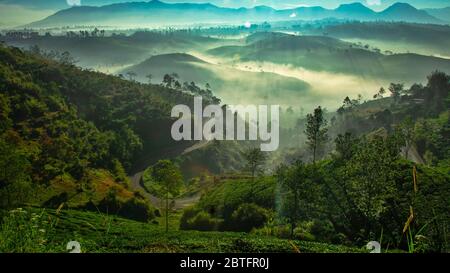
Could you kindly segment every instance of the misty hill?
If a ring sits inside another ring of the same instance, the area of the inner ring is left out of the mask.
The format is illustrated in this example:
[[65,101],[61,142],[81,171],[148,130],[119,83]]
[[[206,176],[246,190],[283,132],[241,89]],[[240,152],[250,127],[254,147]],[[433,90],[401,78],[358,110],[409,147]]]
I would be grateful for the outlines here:
[[330,16],[332,17],[343,18],[354,19],[358,19],[356,20],[363,18],[367,20],[372,20],[376,18],[377,17],[377,13],[363,5],[359,3],[353,3],[351,4],[344,4],[340,5],[334,12],[339,15],[337,16]]
[[450,7],[445,7],[447,8],[435,9],[425,9],[426,12],[434,17],[439,19],[443,21],[450,22]]
[[351,22],[352,23],[326,25],[322,28],[313,30],[308,32],[310,34],[320,35],[324,33],[330,36],[345,39],[357,39],[382,42],[388,46],[385,47],[392,47],[392,51],[398,45],[403,44],[409,51],[414,52],[416,48],[422,48],[431,53],[450,56],[450,26],[444,25],[419,24],[411,23],[362,22]]
[[405,21],[425,23],[442,23],[442,21],[430,15],[424,11],[418,10],[409,4],[395,4],[381,12],[375,12],[360,3],[342,5],[335,9],[326,9],[319,7],[302,7],[293,9],[279,10],[264,6],[259,6],[252,8],[242,8],[236,9],[219,7],[208,3],[204,4],[182,3],[170,4],[155,0],[148,2],[131,2],[107,5],[99,7],[89,6],[74,7],[60,11],[40,21],[29,24],[27,27],[51,27],[81,25],[126,26],[154,26],[183,24],[220,23],[243,23],[247,21],[269,21],[292,20],[315,20],[329,18],[346,19],[368,21],[378,20],[397,21]]
[[191,55],[180,53],[173,53],[154,56],[136,65],[127,68],[121,71],[122,75],[132,71],[137,74],[136,79],[143,82],[148,82],[146,76],[151,73],[153,82],[160,82],[165,74],[170,74],[175,73],[179,75],[179,82],[194,82],[198,85],[203,86],[209,83],[215,95],[223,99],[225,103],[233,104],[244,103],[262,103],[270,101],[273,104],[290,104],[300,100],[309,94],[310,85],[305,82],[298,79],[284,76],[259,70],[251,71],[244,71],[236,69],[230,66],[209,63]]
[[153,55],[179,51],[180,52],[191,50],[201,50],[215,45],[218,40],[211,38],[181,33],[173,33],[143,32],[137,32],[129,36],[121,35],[115,35],[106,37],[92,36],[87,37],[81,36],[77,33],[73,37],[59,36],[41,36],[25,39],[10,37],[2,37],[8,44],[27,49],[32,46],[36,45],[46,51],[57,51],[61,52],[68,51],[77,60],[79,65],[86,67],[96,68],[100,66],[128,65],[139,62]]
[[427,13],[426,11],[419,10],[410,5],[406,3],[396,3],[379,13],[378,19],[389,21],[394,21],[417,22],[426,22],[430,23],[432,22],[436,22],[435,18]]
[[429,71],[438,70],[450,72],[450,60],[415,54],[399,54],[385,55],[378,51],[370,50],[364,47],[360,47],[352,43],[345,42],[331,37],[317,36],[272,35],[266,38],[245,46],[226,46],[213,49],[208,51],[212,55],[246,62],[250,61],[265,62],[271,62],[277,64],[285,64],[317,71],[324,71],[356,75],[365,78],[380,78],[395,81],[411,82],[419,78],[425,78]]

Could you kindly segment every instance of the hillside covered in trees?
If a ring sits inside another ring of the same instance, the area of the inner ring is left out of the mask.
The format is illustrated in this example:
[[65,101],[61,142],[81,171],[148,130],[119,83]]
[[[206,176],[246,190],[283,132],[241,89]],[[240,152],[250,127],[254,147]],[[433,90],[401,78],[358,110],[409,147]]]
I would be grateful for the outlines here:
[[190,95],[167,89],[158,85],[139,84],[116,77],[80,69],[72,64],[72,60],[68,54],[61,54],[54,60],[44,57],[42,52],[25,52],[1,45],[0,50],[0,150],[1,177],[0,190],[2,208],[9,208],[27,204],[43,205],[52,207],[66,204],[70,206],[91,208],[95,206],[114,207],[117,198],[132,210],[136,206],[138,210],[134,218],[145,220],[152,217],[153,211],[139,193],[131,190],[127,173],[133,166],[141,155],[151,156],[155,157],[170,147],[177,147],[164,132],[170,132],[170,113],[171,105],[182,102],[191,103]]

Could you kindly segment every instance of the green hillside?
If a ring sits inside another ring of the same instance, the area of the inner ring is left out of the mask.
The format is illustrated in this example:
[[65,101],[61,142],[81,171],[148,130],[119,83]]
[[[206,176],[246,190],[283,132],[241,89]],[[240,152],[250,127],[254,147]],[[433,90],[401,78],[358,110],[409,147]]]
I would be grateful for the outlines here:
[[[177,102],[191,103],[190,96],[174,90],[169,90],[160,86],[145,85],[127,81],[117,77],[83,70],[72,65],[67,58],[58,62],[46,59],[37,54],[23,52],[18,49],[1,46],[0,51],[0,90],[1,113],[0,132],[1,164],[5,172],[2,176],[2,207],[12,207],[26,203],[54,207],[62,205],[95,209],[95,206],[112,211],[121,203],[125,206],[130,206],[129,216],[145,220],[152,217],[153,211],[139,193],[133,191],[130,187],[126,172],[131,169],[141,155],[155,157],[167,149],[175,146],[170,137],[155,131],[170,132],[171,119],[169,114],[172,105]],[[145,214],[133,216],[133,207]]]

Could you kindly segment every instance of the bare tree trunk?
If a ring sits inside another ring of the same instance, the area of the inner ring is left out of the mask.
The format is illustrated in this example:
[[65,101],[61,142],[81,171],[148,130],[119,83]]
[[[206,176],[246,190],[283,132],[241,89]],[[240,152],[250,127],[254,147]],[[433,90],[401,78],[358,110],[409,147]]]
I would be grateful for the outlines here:
[[315,164],[316,158],[316,145],[314,145],[313,152],[313,164]]
[[166,222],[166,234],[168,231],[168,222],[169,206],[169,202],[168,204],[169,197],[169,193],[167,190],[166,197],[166,220],[165,218]]

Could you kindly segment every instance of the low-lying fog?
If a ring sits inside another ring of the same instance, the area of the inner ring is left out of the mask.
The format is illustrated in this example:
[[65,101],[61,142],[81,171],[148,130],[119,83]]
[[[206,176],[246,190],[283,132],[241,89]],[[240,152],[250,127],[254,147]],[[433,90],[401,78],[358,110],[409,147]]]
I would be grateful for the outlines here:
[[[354,75],[332,73],[323,71],[321,72],[309,70],[299,67],[295,67],[291,65],[284,65],[267,62],[231,62],[212,56],[202,54],[198,52],[188,53],[208,62],[241,71],[260,72],[273,73],[281,76],[299,79],[309,84],[312,88],[306,95],[301,98],[294,98],[287,100],[293,104],[287,103],[284,107],[291,106],[309,111],[319,105],[330,110],[336,110],[342,103],[343,99],[347,96],[354,98],[361,94],[364,99],[371,99],[373,96],[382,86],[386,87],[391,83],[387,80],[362,78]],[[255,97],[243,97],[242,92],[240,96],[235,96],[235,94],[231,94],[227,96],[223,96],[224,101],[230,103],[254,103]],[[297,103],[303,103],[299,106]]]

